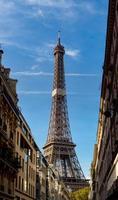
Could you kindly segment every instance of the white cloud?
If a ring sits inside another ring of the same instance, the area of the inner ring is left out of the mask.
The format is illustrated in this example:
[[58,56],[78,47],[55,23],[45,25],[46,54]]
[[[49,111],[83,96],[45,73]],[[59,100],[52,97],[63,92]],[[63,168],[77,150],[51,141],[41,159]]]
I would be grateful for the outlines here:
[[42,71],[38,72],[32,72],[26,71],[23,71],[19,72],[13,72],[12,75],[19,76],[53,76],[53,73],[45,72],[40,72]]
[[[86,12],[90,14],[95,15],[97,14],[100,15],[104,13],[103,10],[98,9],[95,3],[90,2],[86,1],[76,2],[73,0],[68,0],[68,3],[67,0],[57,0],[59,1],[51,0],[25,0],[25,3],[32,6],[38,6],[36,7],[40,9],[42,8],[44,12],[45,10],[46,8],[50,8],[47,10],[46,10],[45,15],[54,15],[59,18],[63,18],[63,20],[65,16],[67,18],[69,17],[71,18],[75,18],[79,15],[76,13],[82,12],[86,14]],[[54,9],[59,9],[60,9],[61,15],[58,15],[59,11],[58,13],[57,10],[54,10]],[[44,13],[43,12],[43,17],[44,15]],[[38,16],[42,16],[42,13],[41,15]],[[50,10],[51,9],[53,9],[53,10]],[[49,11],[51,12],[48,12]]]
[[22,36],[22,30],[24,30],[23,27],[23,23],[21,23],[19,18],[18,16],[19,10],[21,10],[19,5],[13,0],[0,0],[0,28],[1,26],[0,33],[0,42],[6,45],[13,45],[17,42],[12,42],[15,41],[15,37],[18,35]]
[[[78,49],[73,49],[65,48],[65,54],[71,57],[71,58],[75,58],[76,57],[80,54],[80,50]],[[55,48],[54,47],[57,45],[54,43],[48,43],[45,45],[51,49],[51,50]]]
[[23,44],[23,45],[19,43],[12,40],[13,39],[4,38],[0,36],[0,40],[1,44],[3,44],[5,46],[13,46],[19,49],[26,50],[30,51],[29,50],[29,48]]
[[36,9],[31,12],[32,11],[27,12],[27,16],[29,16],[31,18],[35,18],[44,17],[44,14],[43,9],[42,11],[39,7],[38,9]]
[[47,45],[46,43],[45,43],[41,45],[36,48],[35,47],[34,53],[35,51],[35,61],[36,63],[40,63],[46,61],[52,61],[53,60],[52,55],[52,53],[51,55],[52,51],[49,51],[52,49],[48,46]]
[[95,77],[99,75],[95,74],[86,74],[72,73],[68,73],[64,75],[67,75],[65,76],[76,77]]
[[[40,71],[38,72],[26,71],[22,71],[20,72],[13,72],[12,75],[17,76],[53,76],[54,74],[50,72],[44,72]],[[98,75],[96,74],[86,74],[72,73],[67,73],[64,75],[71,77],[82,77],[80,76],[85,77],[95,77]]]
[[18,91],[18,94],[27,95],[47,95],[51,94],[51,92],[45,91]]
[[[78,49],[73,49],[65,48],[65,53],[68,57],[69,56],[73,58],[77,57],[80,53],[80,50]],[[57,45],[54,43],[49,43],[45,45],[51,49],[55,49],[53,48]]]
[[34,64],[31,68],[31,70],[34,70],[40,67],[39,66],[38,64]]
[[[51,95],[51,91],[40,91],[28,90],[26,91],[22,90],[17,92],[19,93],[17,94],[22,95]],[[81,96],[96,96],[96,94],[94,93],[86,93],[72,92],[67,92],[67,95],[76,96],[76,95]]]
[[72,0],[68,0],[68,4],[66,0],[57,0],[59,1],[51,0],[25,0],[26,3],[30,5],[34,5],[46,7],[50,7],[63,8],[67,8],[74,5],[74,1]]
[[65,22],[65,19],[70,18],[70,22],[71,20],[76,18],[76,14],[79,12],[76,12],[76,5],[74,1],[72,0],[68,0],[68,3],[67,0],[57,0],[59,1],[51,0],[26,0],[24,1],[22,0],[23,4],[24,4],[25,1],[25,4],[33,8],[35,8],[32,13],[32,9],[31,11],[31,16],[38,17],[43,17],[48,19],[49,17],[53,19],[54,18],[60,20],[62,20],[62,18]]
[[78,49],[65,49],[66,56],[67,55],[71,57],[74,58],[78,56],[80,52]]
[[[15,41],[14,36],[20,35],[21,36],[27,35],[23,33],[28,30],[26,30],[23,23],[22,22],[21,18],[33,17],[35,18],[40,17],[44,18],[47,17],[47,19],[42,21],[41,23],[47,23],[48,18],[51,17],[60,20],[62,19],[65,20],[69,18],[68,22],[73,22],[73,19],[78,19],[79,13],[84,12],[82,13],[98,14],[102,13],[102,11],[97,9],[97,5],[86,1],[74,3],[76,2],[73,0],[62,0],[57,1],[53,0],[20,0],[16,2],[15,0],[0,0],[0,25],[2,28],[0,31],[0,40],[7,38],[8,40],[4,42],[8,45],[13,45],[19,48],[20,48],[21,44],[17,42],[10,42],[11,38]],[[36,53],[38,54],[36,62],[42,62],[46,60],[52,60],[52,59],[48,53],[42,49],[42,51]],[[67,49],[66,54],[74,58],[79,55],[79,50],[74,49],[76,50]],[[24,2],[28,5],[29,6],[25,6]],[[49,48],[53,47],[53,43],[51,47]],[[23,47],[23,46],[21,48],[25,49]]]

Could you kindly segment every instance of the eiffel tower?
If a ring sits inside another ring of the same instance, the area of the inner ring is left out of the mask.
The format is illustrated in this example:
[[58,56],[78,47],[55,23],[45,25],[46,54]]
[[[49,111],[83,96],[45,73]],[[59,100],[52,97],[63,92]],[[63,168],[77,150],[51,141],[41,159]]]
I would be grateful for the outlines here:
[[65,51],[63,46],[61,44],[60,40],[60,36],[58,36],[58,41],[56,46],[54,49],[55,64],[54,71],[54,77],[52,95],[52,103],[51,114],[50,118],[48,134],[46,143],[44,147],[43,146],[44,152],[44,154],[49,164],[52,164],[57,171],[59,172],[59,176],[60,178],[72,191],[89,185],[84,175],[76,155],[75,149],[75,145],[72,140],[69,122],[67,106],[66,89],[65,83],[64,62],[64,55]]

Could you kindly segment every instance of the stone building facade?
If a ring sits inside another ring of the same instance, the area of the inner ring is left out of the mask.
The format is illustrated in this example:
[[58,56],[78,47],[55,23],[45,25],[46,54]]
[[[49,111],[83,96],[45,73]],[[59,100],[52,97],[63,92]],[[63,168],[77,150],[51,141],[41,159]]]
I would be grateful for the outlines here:
[[36,163],[37,147],[31,133],[31,131],[27,123],[21,113],[19,113],[19,118],[20,118],[17,129],[16,130],[16,134],[15,149],[16,153],[20,159],[21,167],[17,175],[15,183],[15,199],[19,200],[21,199],[26,200],[36,199],[36,193],[35,189],[36,185]]
[[4,67],[1,62],[2,58],[3,51],[1,49],[0,52],[0,200],[7,199],[5,200],[14,199],[15,189],[15,179],[17,175],[19,168],[21,167],[19,158],[18,157],[16,153],[15,155],[15,150],[16,130],[17,124],[19,119],[18,108],[16,107],[17,103],[16,84],[16,80],[12,79],[9,77],[10,69],[8,68],[4,68]]
[[97,139],[97,143],[95,146],[94,154],[94,158],[92,164],[92,189],[93,195],[92,200],[113,200],[118,199],[118,0],[110,0],[109,3],[108,20],[107,31],[106,42],[105,57],[103,69],[102,87],[101,91],[100,108],[98,124]]
[[10,78],[10,69],[3,66],[1,62],[2,58],[3,51],[0,49],[0,198],[1,200],[14,199],[14,198],[19,200],[22,199],[36,199],[35,185],[36,183],[36,153],[37,151],[35,142],[31,134],[31,131],[28,125],[19,109],[17,105],[18,100],[16,90],[16,85],[17,81]]

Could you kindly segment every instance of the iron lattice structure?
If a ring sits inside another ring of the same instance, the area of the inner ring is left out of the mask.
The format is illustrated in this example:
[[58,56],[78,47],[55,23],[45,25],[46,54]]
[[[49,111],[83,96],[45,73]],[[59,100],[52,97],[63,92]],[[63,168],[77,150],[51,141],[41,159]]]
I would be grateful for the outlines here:
[[62,46],[60,42],[60,37],[56,46],[54,50],[55,61],[54,76],[53,86],[52,97],[52,104],[50,120],[49,125],[48,135],[46,143],[44,147],[44,154],[49,164],[53,164],[54,168],[58,170],[60,178],[73,190],[77,188],[79,188],[84,187],[87,183],[76,155],[75,149],[75,145],[72,140],[69,122],[67,105],[66,90],[65,82],[64,63],[64,55],[65,51],[63,46]]

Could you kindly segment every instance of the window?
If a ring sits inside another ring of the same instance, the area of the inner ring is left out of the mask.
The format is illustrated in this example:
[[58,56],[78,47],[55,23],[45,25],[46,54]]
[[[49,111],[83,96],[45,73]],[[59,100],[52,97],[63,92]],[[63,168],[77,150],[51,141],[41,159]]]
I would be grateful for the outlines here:
[[34,155],[34,165],[35,163],[35,153]]
[[23,124],[23,126],[22,130],[25,135],[27,136],[27,130],[25,126]]
[[17,132],[17,145],[19,145],[19,132]]
[[29,184],[29,196],[30,194],[30,182]]
[[24,159],[22,159],[22,171],[24,171]]
[[30,148],[28,151],[28,155],[32,163],[32,156],[33,158],[32,154],[32,150]]
[[16,185],[16,189],[17,187],[17,176],[15,181]]
[[24,190],[26,193],[27,189],[27,183],[25,179],[24,181]]
[[24,179],[22,177],[22,191],[24,191]]
[[33,197],[34,195],[34,185],[33,187]]
[[19,176],[19,189],[21,189],[21,176]]
[[32,195],[32,184],[31,186],[31,197]]
[[12,193],[11,188],[11,180],[8,180],[8,193],[11,194]]
[[31,167],[29,165],[29,178],[31,175]]

